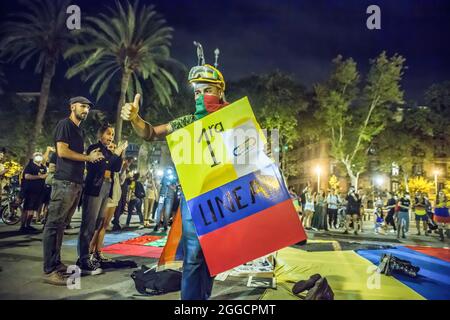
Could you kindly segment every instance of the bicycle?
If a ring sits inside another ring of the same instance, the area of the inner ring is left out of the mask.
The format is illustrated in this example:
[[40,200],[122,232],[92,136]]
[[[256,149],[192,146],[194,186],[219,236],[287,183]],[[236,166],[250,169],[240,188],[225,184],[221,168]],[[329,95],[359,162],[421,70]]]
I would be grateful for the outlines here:
[[17,188],[13,188],[6,193],[6,195],[2,200],[0,206],[0,212],[1,218],[4,223],[8,225],[14,225],[18,223],[21,219],[23,209],[19,200],[19,191]]

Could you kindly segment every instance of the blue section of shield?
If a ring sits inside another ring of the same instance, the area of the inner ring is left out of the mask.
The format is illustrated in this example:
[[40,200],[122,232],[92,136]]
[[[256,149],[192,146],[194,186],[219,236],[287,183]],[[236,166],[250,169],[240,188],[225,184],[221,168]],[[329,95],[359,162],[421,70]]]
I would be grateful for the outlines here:
[[276,165],[270,165],[260,170],[247,175],[188,201],[188,206],[196,227],[199,236],[209,233],[271,207],[290,198],[283,181],[278,168]]

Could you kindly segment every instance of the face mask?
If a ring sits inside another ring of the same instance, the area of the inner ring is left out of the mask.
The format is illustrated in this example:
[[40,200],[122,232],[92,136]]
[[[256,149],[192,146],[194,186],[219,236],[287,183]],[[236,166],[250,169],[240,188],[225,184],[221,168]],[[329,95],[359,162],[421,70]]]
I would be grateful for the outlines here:
[[196,104],[196,111],[194,114],[196,118],[196,119],[200,119],[209,114],[214,112],[227,105],[229,104],[227,103],[222,103],[219,97],[214,95],[201,95],[195,100]]
[[35,158],[34,156],[34,161],[37,162],[42,162],[43,161],[43,157],[41,156],[36,156]]
[[408,200],[411,198],[409,197],[411,196],[407,195],[404,197]]

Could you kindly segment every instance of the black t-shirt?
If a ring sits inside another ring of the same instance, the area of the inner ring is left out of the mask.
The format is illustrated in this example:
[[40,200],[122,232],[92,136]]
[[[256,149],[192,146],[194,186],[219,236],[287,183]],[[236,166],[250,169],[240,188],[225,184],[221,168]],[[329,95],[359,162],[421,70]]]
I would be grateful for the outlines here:
[[[45,186],[45,179],[37,179],[33,180],[23,179],[26,181],[25,185],[24,185],[26,192],[32,192],[37,193],[42,192]],[[42,164],[40,165],[39,166],[32,161],[30,161],[24,170],[24,178],[26,174],[35,175],[44,174],[48,171],[47,170],[46,166]]]
[[[84,134],[81,128],[77,126],[68,118],[67,118],[60,121],[55,128],[55,145],[59,142],[63,142],[68,144],[70,150],[82,154],[84,151]],[[54,178],[60,180],[65,180],[80,184],[82,185],[85,166],[85,163],[81,161],[75,161],[57,156],[56,167]]]
[[[402,197],[399,201],[401,206],[404,206],[409,208],[411,203],[410,199],[407,199]],[[409,210],[405,208],[401,207],[400,207],[399,211],[404,212],[408,212]]]
[[358,194],[354,193],[355,194],[348,194],[346,198],[347,202],[347,211],[350,213],[359,213],[360,211],[361,200]]
[[390,198],[387,202],[387,206],[393,206],[393,207],[389,209],[388,213],[389,215],[393,215],[395,213],[395,209],[396,201],[394,198]]

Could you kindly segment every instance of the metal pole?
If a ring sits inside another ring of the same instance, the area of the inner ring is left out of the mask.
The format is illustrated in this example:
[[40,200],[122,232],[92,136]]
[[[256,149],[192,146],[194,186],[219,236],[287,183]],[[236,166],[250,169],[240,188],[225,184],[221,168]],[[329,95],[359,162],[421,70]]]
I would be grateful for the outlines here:
[[320,172],[318,172],[318,187],[317,191],[319,194],[320,188]]
[[436,197],[438,193],[438,185],[437,178],[437,174],[436,172],[434,177],[435,179],[435,187]]

